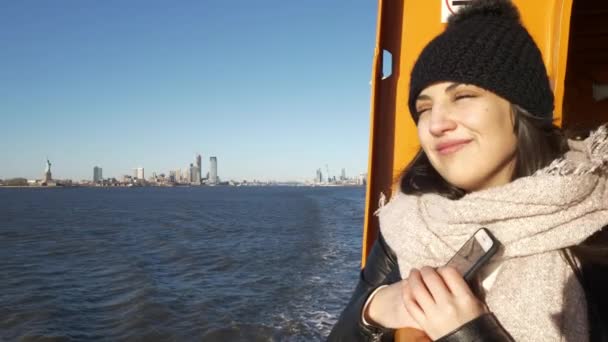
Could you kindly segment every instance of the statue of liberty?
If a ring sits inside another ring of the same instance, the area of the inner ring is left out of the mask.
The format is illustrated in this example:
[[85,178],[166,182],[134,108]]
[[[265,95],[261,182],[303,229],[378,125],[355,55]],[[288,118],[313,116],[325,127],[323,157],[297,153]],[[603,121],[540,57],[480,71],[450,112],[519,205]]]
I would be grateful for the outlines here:
[[47,183],[51,181],[52,181],[51,168],[52,163],[48,160],[48,156],[46,162],[45,177],[43,178],[45,178],[44,182]]

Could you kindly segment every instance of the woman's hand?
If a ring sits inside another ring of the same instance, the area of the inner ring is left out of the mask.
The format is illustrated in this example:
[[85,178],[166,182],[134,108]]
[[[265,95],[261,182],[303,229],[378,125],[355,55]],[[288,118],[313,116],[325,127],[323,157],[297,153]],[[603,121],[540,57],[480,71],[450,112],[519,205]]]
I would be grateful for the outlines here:
[[380,289],[371,299],[364,314],[366,320],[375,325],[393,329],[409,327],[423,330],[418,324],[409,314],[405,307],[403,291],[406,280],[402,280]]
[[443,267],[436,270],[429,267],[424,267],[420,270],[412,269],[403,287],[403,301],[407,310],[410,315],[426,333],[431,339],[435,340],[451,332],[466,323],[480,316],[488,311],[484,304],[474,295],[466,282],[456,269],[449,267]]

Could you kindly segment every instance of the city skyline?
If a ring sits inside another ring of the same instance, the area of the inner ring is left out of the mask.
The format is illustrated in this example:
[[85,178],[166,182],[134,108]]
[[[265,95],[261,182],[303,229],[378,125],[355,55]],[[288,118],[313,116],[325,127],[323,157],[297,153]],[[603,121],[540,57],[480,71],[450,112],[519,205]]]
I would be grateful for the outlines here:
[[26,1],[6,2],[0,12],[0,37],[4,46],[0,69],[4,79],[0,84],[0,114],[5,128],[0,136],[0,179],[17,177],[40,178],[40,165],[47,157],[54,161],[54,174],[69,179],[90,179],[94,165],[102,167],[104,177],[118,177],[139,166],[164,172],[184,165],[199,149],[206,156],[218,156],[221,160],[221,179],[304,180],[312,178],[316,169],[328,163],[335,174],[344,166],[351,174],[366,172],[369,134],[370,79],[375,40],[377,1],[327,1],[288,2],[273,0],[266,1],[204,2],[189,0],[177,3],[149,2],[85,2],[58,0],[51,4]]
[[[99,172],[100,179],[120,179],[127,175],[133,175],[133,177],[139,168],[147,174],[146,167],[139,166],[130,168],[121,173],[106,176],[105,167],[95,164],[89,173],[93,175],[80,177],[78,178],[58,176],[61,179],[68,179],[76,181],[89,181],[96,182],[96,172]],[[261,176],[262,177],[244,177],[242,178],[228,177],[229,180],[236,180],[240,181],[245,180],[269,181],[288,182],[303,182],[312,180],[316,180],[320,173],[322,174],[321,178],[326,179],[328,175],[320,170],[322,168],[318,168],[311,170],[310,175],[299,178],[273,178]],[[5,180],[17,178],[24,178],[30,180],[39,180],[44,179],[44,173],[41,168],[38,172],[28,172],[27,175],[23,174],[8,176],[0,176],[0,180]],[[172,168],[161,170],[153,170],[151,173],[168,175],[172,172],[178,170],[181,172],[188,169],[185,167],[181,168]],[[328,176],[340,179],[347,178],[346,169],[341,167],[340,175],[335,174],[331,174]],[[354,171],[348,174],[348,178],[353,178],[363,174],[367,174],[367,169],[359,172]],[[200,177],[204,178],[203,173]],[[99,171],[95,170],[99,167]],[[317,175],[313,174],[317,171]]]
[[[366,178],[367,172],[355,173],[347,176],[346,169],[341,167],[339,178],[336,174],[331,175],[327,163],[325,166],[327,173],[324,174],[319,167],[316,171],[316,175],[307,179],[299,180],[291,180],[259,179],[255,178],[251,179],[236,179],[222,180],[217,170],[218,161],[216,156],[209,157],[209,166],[208,171],[203,178],[202,165],[202,155],[197,153],[195,159],[195,163],[190,163],[189,167],[183,168],[174,168],[166,171],[160,170],[154,170],[146,175],[145,167],[139,166],[131,169],[131,175],[125,172],[119,176],[115,176],[103,177],[103,167],[97,165],[93,167],[93,176],[90,178],[73,179],[59,176],[59,178],[53,177],[54,180],[67,180],[77,182],[83,182],[100,183],[105,180],[115,179],[116,180],[128,178],[135,180],[146,180],[155,178],[158,176],[163,175],[174,182],[196,185],[206,184],[216,185],[221,182],[228,181],[294,182],[309,182],[320,183],[342,181],[358,179],[362,177]],[[47,157],[45,171],[42,177],[25,177],[21,176],[0,178],[0,180],[9,180],[13,179],[24,178],[30,182],[46,182],[49,178],[49,170],[51,163]]]

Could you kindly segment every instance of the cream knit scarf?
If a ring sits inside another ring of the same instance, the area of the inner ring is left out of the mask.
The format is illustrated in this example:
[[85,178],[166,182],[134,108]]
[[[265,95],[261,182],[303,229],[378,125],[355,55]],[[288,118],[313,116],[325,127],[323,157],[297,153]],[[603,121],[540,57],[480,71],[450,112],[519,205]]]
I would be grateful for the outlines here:
[[504,246],[504,254],[493,259],[486,269],[499,266],[494,284],[485,292],[485,302],[508,332],[518,341],[588,341],[588,327],[584,292],[559,250],[579,243],[608,224],[608,125],[599,128],[583,141],[569,141],[570,152],[532,176],[518,179],[506,185],[468,194],[457,200],[451,200],[435,194],[416,196],[399,193],[377,211],[383,236],[396,254],[401,275],[406,278],[411,268],[427,265],[434,267],[444,265],[455,252],[480,227],[487,227]]

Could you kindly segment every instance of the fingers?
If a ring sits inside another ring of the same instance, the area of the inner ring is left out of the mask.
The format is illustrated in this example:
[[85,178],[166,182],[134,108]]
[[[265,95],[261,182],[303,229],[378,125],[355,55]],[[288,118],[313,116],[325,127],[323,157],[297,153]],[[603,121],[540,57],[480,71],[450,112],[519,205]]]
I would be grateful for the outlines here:
[[403,304],[406,310],[411,317],[419,324],[424,321],[425,317],[425,313],[424,312],[414,297],[411,287],[408,280],[402,280],[402,296]]
[[432,268],[428,267],[423,267],[420,271],[416,269],[412,269],[408,278],[403,283],[402,292],[403,304],[408,312],[416,321],[420,323],[424,321],[427,314],[435,309],[438,303],[446,302],[451,294],[440,275]]
[[425,266],[419,271],[413,268],[408,278],[402,281],[402,297],[403,303],[408,313],[425,332],[433,339],[440,337],[484,313],[488,310],[474,295],[468,285],[456,269],[449,267],[443,267],[436,270]]
[[442,277],[434,268],[428,267],[423,267],[420,271],[421,276],[424,282],[432,297],[436,303],[445,302],[449,298],[450,294],[450,290],[446,285]]
[[435,304],[435,300],[429,291],[420,271],[414,268],[410,272],[408,279],[409,286],[410,286],[413,298],[420,306],[424,311],[424,308],[429,307]]
[[449,291],[454,294],[455,297],[469,297],[474,295],[471,289],[462,276],[455,268],[451,267],[441,267],[437,269],[437,273],[440,275],[443,280],[443,282]]
[[414,269],[411,270],[408,278],[403,283],[402,288],[404,303],[406,307],[426,312],[432,307],[450,302],[455,298],[473,298],[474,294],[467,283],[456,269],[452,267],[441,267],[436,270],[430,267],[424,267],[420,270]]

